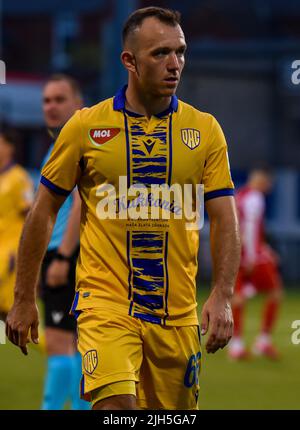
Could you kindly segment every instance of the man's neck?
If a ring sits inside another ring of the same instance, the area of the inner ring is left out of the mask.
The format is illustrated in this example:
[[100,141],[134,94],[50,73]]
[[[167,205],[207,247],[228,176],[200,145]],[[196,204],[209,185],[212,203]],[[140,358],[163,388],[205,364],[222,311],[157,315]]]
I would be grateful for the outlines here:
[[149,94],[143,93],[137,89],[129,83],[128,87],[126,91],[126,109],[135,113],[151,118],[151,116],[162,112],[168,109],[170,105],[171,101],[171,97],[155,97]]

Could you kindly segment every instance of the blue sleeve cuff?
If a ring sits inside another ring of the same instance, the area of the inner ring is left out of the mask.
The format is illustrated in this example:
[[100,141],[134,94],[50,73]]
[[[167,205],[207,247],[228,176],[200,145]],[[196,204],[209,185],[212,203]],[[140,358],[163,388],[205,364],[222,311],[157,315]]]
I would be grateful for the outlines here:
[[47,179],[46,177],[42,176],[41,177],[40,182],[48,188],[53,191],[57,194],[65,196],[70,196],[68,195],[72,192],[67,190],[66,190],[57,186]]
[[234,196],[234,189],[230,188],[225,188],[223,189],[215,190],[204,194],[204,200],[206,201],[214,198],[226,196]]

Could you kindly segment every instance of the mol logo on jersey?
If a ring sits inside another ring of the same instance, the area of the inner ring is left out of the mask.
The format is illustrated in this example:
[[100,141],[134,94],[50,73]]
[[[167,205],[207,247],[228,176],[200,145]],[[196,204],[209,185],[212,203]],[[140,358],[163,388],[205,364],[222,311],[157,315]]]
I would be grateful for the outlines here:
[[195,129],[190,128],[186,128],[181,130],[181,136],[183,143],[191,149],[193,150],[194,149],[199,146],[200,142],[200,131]]
[[89,132],[89,137],[92,143],[98,147],[117,136],[120,132],[120,128],[99,128],[97,129],[90,129]]
[[84,369],[85,369],[87,373],[92,374],[96,368],[98,364],[98,358],[97,351],[95,350],[90,350],[84,355],[83,360]]

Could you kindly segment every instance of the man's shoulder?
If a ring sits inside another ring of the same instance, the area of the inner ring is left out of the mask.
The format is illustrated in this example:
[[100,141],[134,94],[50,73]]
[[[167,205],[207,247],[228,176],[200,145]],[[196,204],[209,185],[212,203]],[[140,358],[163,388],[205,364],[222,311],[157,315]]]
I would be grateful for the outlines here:
[[81,121],[82,121],[86,123],[92,122],[96,119],[99,119],[99,115],[103,116],[104,115],[108,115],[112,113],[113,107],[113,98],[110,98],[103,100],[94,105],[90,107],[85,107],[79,110],[79,114]]
[[211,124],[216,121],[215,117],[210,113],[201,110],[192,105],[185,102],[181,100],[179,100],[178,107],[178,114],[182,116],[185,116],[190,118],[194,118],[198,121],[201,121],[207,123],[207,124]]

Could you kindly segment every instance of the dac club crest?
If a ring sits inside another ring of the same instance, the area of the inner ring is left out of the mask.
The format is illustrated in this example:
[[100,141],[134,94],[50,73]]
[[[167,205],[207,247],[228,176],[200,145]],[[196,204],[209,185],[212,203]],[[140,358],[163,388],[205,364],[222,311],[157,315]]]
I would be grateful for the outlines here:
[[190,148],[192,150],[196,148],[200,145],[200,131],[196,129],[190,128],[184,128],[186,129],[181,129],[181,138],[184,144]]
[[92,374],[95,370],[98,364],[98,358],[97,351],[95,350],[90,350],[84,355],[83,360],[84,369],[85,369],[87,373]]

